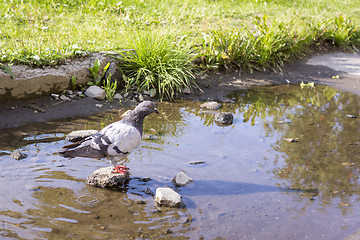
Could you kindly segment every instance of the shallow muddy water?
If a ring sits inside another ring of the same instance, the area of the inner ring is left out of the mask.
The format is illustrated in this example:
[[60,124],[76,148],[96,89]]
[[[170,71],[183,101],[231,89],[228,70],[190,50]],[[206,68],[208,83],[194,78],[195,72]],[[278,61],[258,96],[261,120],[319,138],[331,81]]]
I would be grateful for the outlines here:
[[[359,177],[360,157],[360,123],[359,118],[360,100],[357,95],[339,92],[329,87],[317,86],[313,89],[302,89],[298,86],[274,86],[256,88],[230,95],[235,103],[225,104],[221,110],[232,112],[236,118],[234,124],[226,127],[218,126],[213,122],[214,115],[199,108],[200,102],[184,101],[157,104],[161,114],[149,116],[145,121],[143,142],[140,147],[122,163],[130,168],[131,179],[124,189],[104,189],[86,186],[84,182],[87,176],[95,170],[109,165],[108,161],[83,158],[66,159],[55,154],[66,142],[63,137],[72,130],[89,129],[99,129],[118,119],[123,111],[109,113],[81,119],[69,119],[30,125],[15,129],[0,130],[1,137],[0,144],[0,236],[4,239],[150,239],[158,238],[181,239],[358,239],[360,235]],[[151,192],[162,186],[171,187],[183,196],[183,208],[156,208]],[[170,180],[180,171],[184,171],[195,181],[184,187],[174,187]],[[18,162],[8,155],[17,148],[29,155]],[[196,161],[205,162],[200,164],[189,164]],[[298,140],[290,143],[288,138]]]

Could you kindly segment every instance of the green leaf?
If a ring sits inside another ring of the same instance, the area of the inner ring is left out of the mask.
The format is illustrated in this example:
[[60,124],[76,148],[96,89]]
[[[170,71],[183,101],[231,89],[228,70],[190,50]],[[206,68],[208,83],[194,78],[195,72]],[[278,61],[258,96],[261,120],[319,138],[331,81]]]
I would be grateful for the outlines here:
[[5,73],[10,75],[11,77],[11,78],[15,79],[15,77],[10,67],[6,64],[1,64],[0,62],[0,68],[4,70],[2,71],[5,72]]

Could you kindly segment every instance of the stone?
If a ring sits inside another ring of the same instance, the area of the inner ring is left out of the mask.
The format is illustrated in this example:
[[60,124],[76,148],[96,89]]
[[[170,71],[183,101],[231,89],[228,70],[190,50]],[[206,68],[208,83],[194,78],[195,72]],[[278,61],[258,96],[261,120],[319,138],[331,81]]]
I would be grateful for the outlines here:
[[51,99],[58,100],[60,99],[60,95],[58,94],[51,94]]
[[185,87],[182,91],[182,93],[186,94],[190,94],[191,92],[190,88],[189,87]]
[[202,164],[206,163],[203,161],[192,161],[194,162],[189,162],[189,164],[194,165]]
[[118,186],[123,186],[125,182],[129,177],[129,173],[113,173],[114,166],[110,166],[98,169],[88,176],[85,182],[87,184],[91,186],[106,188]]
[[215,114],[215,116],[214,120],[216,124],[221,125],[231,125],[233,123],[234,119],[234,117],[232,113],[226,112],[221,112],[223,113],[219,113]]
[[84,139],[89,136],[98,132],[97,130],[77,130],[79,131],[74,131],[66,135],[66,140],[72,142],[76,142]]
[[71,90],[66,90],[65,93],[66,96],[69,96],[74,94],[75,93]]
[[64,95],[62,95],[58,98],[62,101],[70,101],[72,100],[68,97]]
[[124,98],[120,93],[116,93],[113,98],[116,100],[123,100]]
[[121,119],[129,115],[132,111],[133,110],[128,110],[124,112],[120,117]]
[[148,95],[152,98],[156,96],[156,89],[151,89],[147,91],[142,92],[145,94]]
[[104,100],[106,96],[106,92],[101,88],[98,86],[89,86],[91,87],[87,88],[84,94],[89,97],[94,98],[100,100]]
[[284,140],[290,143],[294,143],[299,141],[299,138],[284,138]]
[[103,107],[103,104],[95,104],[96,107],[101,108]]
[[139,101],[139,102],[143,102],[144,100],[144,98],[142,94],[138,94],[140,95],[137,97]]
[[111,62],[107,70],[104,75],[104,79],[106,80],[110,75],[111,79],[111,83],[117,82],[117,89],[121,89],[123,87],[122,74],[121,70],[117,67],[116,63],[112,62]]
[[211,102],[206,102],[200,105],[201,108],[208,108],[206,109],[216,110],[222,107],[223,106],[219,103],[215,101],[209,101]]
[[156,189],[155,198],[155,200],[158,206],[173,207],[180,207],[181,205],[182,196],[170,188],[168,188],[160,187]]
[[27,154],[21,152],[21,151],[18,150],[13,152],[10,154],[10,157],[15,158],[13,159],[19,160],[23,159],[27,157]]
[[192,180],[189,176],[188,177],[186,173],[182,171],[182,172],[177,173],[175,177],[172,179],[172,183],[176,186],[184,186],[192,182],[193,182],[193,178]]

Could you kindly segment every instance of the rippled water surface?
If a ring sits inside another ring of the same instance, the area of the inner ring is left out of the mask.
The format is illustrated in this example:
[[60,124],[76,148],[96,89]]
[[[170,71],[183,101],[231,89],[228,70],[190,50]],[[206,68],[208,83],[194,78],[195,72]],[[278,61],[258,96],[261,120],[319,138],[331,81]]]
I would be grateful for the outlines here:
[[[214,115],[199,108],[200,102],[182,101],[174,103],[158,103],[161,115],[151,115],[145,121],[143,142],[139,148],[122,163],[130,168],[131,179],[124,189],[104,189],[86,186],[84,182],[87,176],[95,170],[109,165],[108,161],[83,158],[66,159],[55,154],[66,142],[64,136],[73,130],[88,129],[99,129],[112,122],[117,121],[124,110],[82,119],[69,119],[30,125],[15,129],[0,130],[1,137],[0,142],[0,238],[41,239],[151,239],[157,238],[177,239],[216,239],[358,239],[360,235],[359,176],[360,158],[360,126],[359,122],[360,102],[358,96],[347,93],[337,92],[334,88],[318,86],[313,89],[301,89],[297,86],[276,86],[256,88],[228,96],[236,102],[224,105],[221,111],[233,112],[235,119],[234,124],[226,127],[218,126],[213,122]],[[162,186],[171,187],[183,196],[184,207],[178,209],[156,208],[151,192]],[[188,186],[176,188],[170,181],[179,171],[184,171],[195,181]],[[19,162],[8,155],[17,148],[29,156]],[[194,165],[188,163],[201,160],[205,163]],[[290,143],[286,138],[292,138],[298,141]]]

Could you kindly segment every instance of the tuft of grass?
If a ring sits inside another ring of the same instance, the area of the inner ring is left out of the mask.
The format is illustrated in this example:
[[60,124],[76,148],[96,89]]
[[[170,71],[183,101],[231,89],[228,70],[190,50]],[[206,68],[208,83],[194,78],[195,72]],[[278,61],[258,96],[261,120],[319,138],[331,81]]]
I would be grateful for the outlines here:
[[149,90],[153,88],[156,89],[161,99],[166,98],[173,99],[177,93],[181,93],[182,89],[186,87],[191,87],[190,85],[195,78],[192,72],[193,66],[190,60],[191,54],[189,48],[184,44],[175,39],[172,35],[168,33],[162,34],[156,31],[146,32],[136,31],[130,35],[129,47],[131,51],[120,51],[119,66],[126,77],[125,79],[127,87],[136,86],[139,91]]
[[212,30],[207,34],[203,34],[203,40],[201,46],[196,48],[197,59],[201,68],[210,69],[229,69],[233,67],[237,67],[243,70],[248,69],[252,71],[253,69],[260,70],[267,68],[280,71],[284,62],[302,55],[313,46],[322,45],[331,45],[345,49],[356,49],[356,46],[360,46],[360,32],[359,28],[353,25],[350,20],[343,18],[341,15],[330,20],[316,23],[306,21],[298,22],[294,19],[289,22],[278,21],[276,20],[270,23],[266,14],[261,17],[255,17],[252,28],[242,27],[241,29],[235,28],[223,30]]

